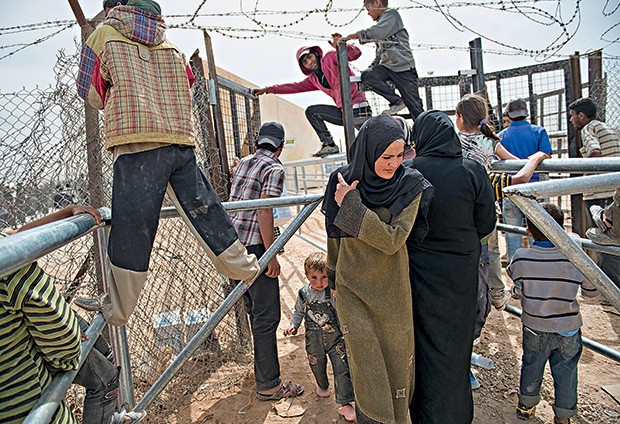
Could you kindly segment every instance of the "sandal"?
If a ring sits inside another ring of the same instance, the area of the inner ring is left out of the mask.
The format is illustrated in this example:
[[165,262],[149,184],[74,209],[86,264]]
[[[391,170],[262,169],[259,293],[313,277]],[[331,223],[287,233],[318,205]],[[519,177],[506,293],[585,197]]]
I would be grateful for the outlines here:
[[[557,421],[557,417],[554,417],[554,424],[559,424],[559,421]],[[571,424],[571,422],[570,418],[567,418],[567,423],[565,424]]]
[[597,205],[591,205],[590,210],[591,216],[594,223],[601,231],[605,231],[609,228],[605,223],[604,214],[603,216],[604,209],[601,207]]
[[519,403],[516,409],[516,414],[519,419],[526,420],[535,415],[536,406],[533,406],[529,408],[524,405],[520,403]]
[[271,401],[283,399],[283,398],[296,397],[300,395],[304,392],[304,386],[294,383],[291,381],[283,381],[280,385],[276,391],[272,394],[265,394],[257,392],[256,395],[256,399],[263,401]]
[[112,417],[111,424],[128,424],[126,423],[134,424],[140,422],[146,415],[146,411],[140,412],[136,412],[132,411],[128,412],[123,411],[121,412],[115,412]]

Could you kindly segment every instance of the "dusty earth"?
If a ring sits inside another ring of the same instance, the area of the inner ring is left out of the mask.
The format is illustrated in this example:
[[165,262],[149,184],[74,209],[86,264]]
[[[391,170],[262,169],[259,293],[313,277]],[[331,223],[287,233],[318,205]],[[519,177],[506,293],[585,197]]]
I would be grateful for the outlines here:
[[[286,252],[278,258],[282,268],[281,284],[282,304],[282,319],[279,330],[279,349],[282,377],[305,385],[307,391],[298,399],[305,412],[301,417],[281,418],[274,413],[271,403],[256,400],[252,372],[249,368],[247,375],[237,386],[223,392],[190,396],[166,422],[182,424],[195,423],[220,424],[234,423],[269,424],[282,423],[293,424],[304,423],[311,424],[346,423],[344,419],[339,417],[333,395],[329,398],[320,398],[314,393],[315,383],[305,358],[303,331],[300,335],[285,338],[281,333],[289,325],[297,291],[304,283],[303,259],[317,248],[295,236],[286,246]],[[509,313],[492,310],[481,337],[474,347],[474,351],[490,358],[496,363],[493,370],[473,369],[483,387],[474,391],[475,413],[474,424],[524,423],[515,416],[521,352],[520,320]],[[603,386],[620,385],[620,364],[585,348],[579,367],[579,413],[572,423],[620,423],[620,404],[602,389]],[[620,350],[620,314],[612,306],[602,306],[600,298],[587,300],[581,299],[582,311],[585,323],[582,329],[584,336],[604,344],[616,350]],[[535,417],[528,421],[533,424],[552,423],[553,384],[548,368],[543,381],[542,400]],[[325,243],[321,217],[316,211],[303,228],[303,236]],[[511,300],[513,306],[520,307],[517,301]]]

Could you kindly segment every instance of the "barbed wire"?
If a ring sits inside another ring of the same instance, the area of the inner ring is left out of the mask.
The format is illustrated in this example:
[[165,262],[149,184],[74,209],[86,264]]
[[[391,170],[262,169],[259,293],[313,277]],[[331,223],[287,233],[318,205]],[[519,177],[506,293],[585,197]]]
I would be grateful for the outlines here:
[[[610,12],[606,12],[607,7],[609,4],[609,0],[606,0],[605,5],[604,5],[602,10],[602,14],[607,17],[613,15],[620,7],[620,3],[617,4],[614,9]],[[615,24],[614,27],[616,26]]]
[[[435,0],[430,5],[416,0],[410,0],[410,4],[391,7],[397,10],[426,9],[443,15],[446,20],[459,31],[468,31],[491,43],[506,49],[484,50],[492,54],[516,55],[523,54],[544,60],[557,54],[577,33],[581,25],[581,0],[574,0],[572,13],[568,19],[561,18],[563,3],[559,0],[501,0],[442,2]],[[365,9],[361,7],[349,8],[335,8],[332,0],[328,0],[323,8],[292,10],[264,10],[259,8],[260,0],[255,0],[253,8],[249,11],[245,10],[243,0],[239,2],[239,10],[214,13],[200,13],[207,1],[202,0],[193,13],[164,15],[166,19],[185,21],[169,25],[170,28],[202,30],[211,30],[225,37],[243,40],[257,39],[269,35],[274,35],[318,41],[327,40],[325,36],[310,34],[300,31],[285,30],[298,25],[313,15],[321,15],[327,24],[333,27],[342,27],[350,24],[358,18]],[[560,33],[545,48],[535,49],[522,47],[503,41],[472,27],[456,16],[458,10],[472,7],[520,15],[538,25],[558,27]],[[0,27],[0,36],[39,30],[60,28],[54,32],[31,42],[0,46],[0,50],[16,49],[0,57],[0,61],[25,49],[48,40],[65,30],[78,24],[74,20],[57,20],[14,26]],[[215,18],[217,17],[242,17],[251,21],[257,28],[200,25],[196,23],[196,18]],[[616,23],[601,33],[600,40],[610,45],[620,42],[620,37],[610,39],[606,38],[620,23]],[[266,22],[263,18],[268,16],[295,16],[293,20],[278,24]],[[620,4],[609,11],[609,0],[606,0],[601,12],[604,17],[609,17],[618,12]],[[336,23],[332,18],[335,14],[355,14],[343,24]],[[550,12],[539,6],[546,4],[556,4],[555,12]],[[459,49],[451,46],[434,46],[430,49]],[[418,49],[428,49],[427,45],[419,45]]]
[[52,38],[66,30],[69,29],[75,25],[77,25],[77,21],[70,21],[72,22],[63,26],[59,30],[40,38],[33,41],[29,43],[25,43],[15,50],[8,53],[3,56],[0,56],[0,61],[1,61],[27,48],[44,42]]

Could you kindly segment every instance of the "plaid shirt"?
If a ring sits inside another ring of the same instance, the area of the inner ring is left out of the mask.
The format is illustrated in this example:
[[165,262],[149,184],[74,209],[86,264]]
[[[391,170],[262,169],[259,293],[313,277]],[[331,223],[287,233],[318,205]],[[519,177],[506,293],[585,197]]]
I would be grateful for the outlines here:
[[182,52],[165,38],[165,24],[161,16],[148,13],[132,6],[117,6],[112,9],[105,22],[92,33],[83,46],[78,77],[78,93],[93,106],[105,110],[105,147],[110,150],[116,146],[137,143],[162,143],[194,146],[190,86],[194,78]]
[[[284,186],[285,173],[281,162],[273,153],[265,149],[258,149],[256,153],[242,158],[234,174],[230,197],[230,201],[251,200],[258,199],[263,196],[274,197],[280,197]],[[231,214],[231,219],[242,243],[246,246],[263,244],[258,223],[258,212],[254,210],[237,211]]]

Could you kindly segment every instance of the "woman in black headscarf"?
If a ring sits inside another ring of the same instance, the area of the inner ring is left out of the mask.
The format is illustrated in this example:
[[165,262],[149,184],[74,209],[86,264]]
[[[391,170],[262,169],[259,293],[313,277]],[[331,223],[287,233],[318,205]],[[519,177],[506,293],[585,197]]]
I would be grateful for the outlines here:
[[[355,393],[358,423],[406,423],[413,386],[413,322],[406,242],[417,216],[424,216],[432,195],[432,188],[419,172],[402,167],[402,158],[405,146],[402,127],[391,116],[383,115],[369,119],[364,125],[350,148],[350,164],[338,169],[330,176],[322,209],[325,215],[328,235],[328,269],[335,270],[336,292],[336,307],[348,351],[348,359]],[[422,234],[425,220],[421,220],[417,233]]]
[[463,158],[461,145],[450,118],[441,111],[427,111],[418,116],[414,128],[417,156],[412,160],[411,167],[420,171],[436,190],[428,214],[428,233],[422,242],[411,238],[407,241],[411,279],[416,347],[415,389],[411,409],[412,423],[470,423],[473,418],[473,403],[469,379],[469,369],[476,316],[480,240],[494,229],[496,218],[493,192],[485,169],[475,161]]

